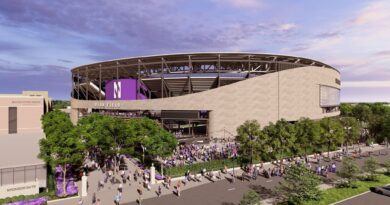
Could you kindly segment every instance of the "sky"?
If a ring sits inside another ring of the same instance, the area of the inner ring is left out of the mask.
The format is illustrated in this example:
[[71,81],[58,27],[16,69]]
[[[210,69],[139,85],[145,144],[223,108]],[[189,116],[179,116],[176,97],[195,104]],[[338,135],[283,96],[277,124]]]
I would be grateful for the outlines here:
[[321,61],[338,69],[341,73],[342,84],[341,95],[341,102],[363,102],[390,101],[390,0],[299,0],[295,1],[287,0],[81,0],[0,0],[0,93],[19,93],[23,90],[48,90],[51,98],[69,100],[71,89],[70,69],[79,65],[119,58],[135,56],[184,52],[252,52],[282,54],[306,57]]

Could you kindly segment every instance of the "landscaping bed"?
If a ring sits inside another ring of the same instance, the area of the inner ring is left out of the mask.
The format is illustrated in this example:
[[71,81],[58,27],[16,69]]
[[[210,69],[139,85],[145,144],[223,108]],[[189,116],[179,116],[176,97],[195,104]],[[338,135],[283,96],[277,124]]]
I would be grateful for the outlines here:
[[318,201],[309,201],[304,203],[304,205],[327,205],[354,196],[370,190],[370,187],[383,186],[390,183],[390,176],[382,175],[378,175],[378,180],[376,181],[357,181],[353,183],[358,186],[356,187],[358,188],[333,188],[322,191],[322,200]]

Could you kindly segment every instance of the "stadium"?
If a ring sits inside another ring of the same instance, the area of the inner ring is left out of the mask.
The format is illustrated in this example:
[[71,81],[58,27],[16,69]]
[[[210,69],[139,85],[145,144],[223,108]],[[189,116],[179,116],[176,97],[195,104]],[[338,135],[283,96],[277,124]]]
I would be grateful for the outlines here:
[[124,118],[148,117],[156,120],[161,126],[175,134],[178,139],[194,138],[201,139],[232,137],[236,135],[236,128],[246,120],[255,119],[263,126],[281,119],[293,122],[302,117],[314,119],[339,115],[340,93],[340,74],[338,70],[324,63],[306,58],[280,55],[249,53],[185,53],[149,56],[132,57],[83,65],[72,69],[71,118],[74,123],[82,117],[94,112]]

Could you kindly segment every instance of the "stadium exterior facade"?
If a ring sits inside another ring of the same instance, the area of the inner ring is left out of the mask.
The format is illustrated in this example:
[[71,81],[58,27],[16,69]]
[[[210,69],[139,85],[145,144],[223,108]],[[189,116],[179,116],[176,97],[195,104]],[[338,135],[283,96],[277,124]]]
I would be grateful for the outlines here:
[[251,53],[186,53],[152,56],[134,57],[96,63],[77,67],[72,70],[71,118],[74,123],[80,118],[92,112],[98,112],[124,118],[148,116],[154,119],[179,137],[196,136],[219,138],[236,135],[236,128],[246,120],[257,119],[263,126],[282,118],[288,121],[296,121],[303,116],[314,119],[339,115],[340,93],[340,73],[334,68],[321,62],[305,58],[289,56]]

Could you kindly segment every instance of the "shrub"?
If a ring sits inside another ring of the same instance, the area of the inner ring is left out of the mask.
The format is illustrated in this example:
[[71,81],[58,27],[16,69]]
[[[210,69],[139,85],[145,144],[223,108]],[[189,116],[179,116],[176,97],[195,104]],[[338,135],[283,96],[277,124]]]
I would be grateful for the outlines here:
[[227,159],[225,160],[214,160],[201,163],[197,163],[189,165],[175,167],[167,168],[164,169],[164,174],[173,177],[184,176],[185,172],[189,170],[191,172],[195,174],[200,173],[202,169],[206,169],[207,171],[214,170],[221,170],[223,169],[225,165],[229,168],[233,167],[234,164],[234,166],[238,166],[242,163],[240,159]]
[[255,191],[253,190],[251,190],[249,191],[243,195],[243,196],[239,204],[240,205],[260,205],[260,199],[259,194]]
[[378,162],[372,157],[371,157],[365,161],[363,166],[363,170],[368,173],[368,177],[367,179],[371,181],[375,181],[377,177],[377,176],[376,172],[375,172],[378,167]]
[[360,173],[360,170],[358,166],[354,160],[350,158],[345,158],[342,163],[342,167],[341,168],[337,173],[339,176],[346,179],[345,183],[341,183],[340,186],[343,187],[349,187],[351,186],[351,182],[355,180],[357,177],[358,173]]

